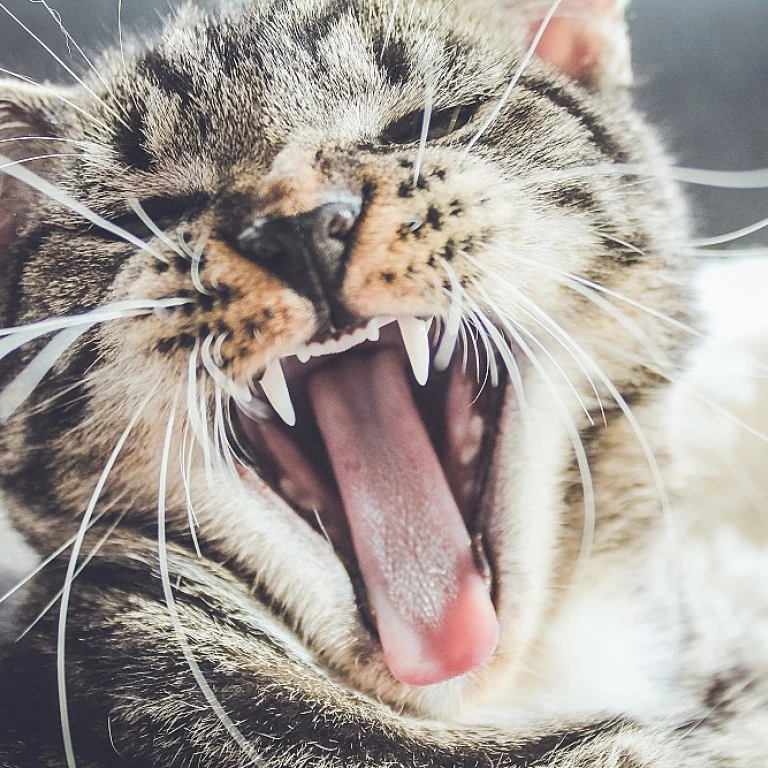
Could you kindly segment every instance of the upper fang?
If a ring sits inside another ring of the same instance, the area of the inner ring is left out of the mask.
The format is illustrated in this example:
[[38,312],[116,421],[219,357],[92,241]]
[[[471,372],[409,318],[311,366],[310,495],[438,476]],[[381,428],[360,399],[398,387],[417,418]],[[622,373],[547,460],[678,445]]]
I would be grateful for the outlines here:
[[265,395],[276,412],[288,426],[294,426],[296,422],[296,415],[282,368],[279,360],[274,360],[267,365],[264,375],[260,382]]
[[419,320],[413,317],[397,318],[404,345],[416,380],[421,386],[425,385],[428,379],[430,362],[430,348],[428,335],[430,322]]

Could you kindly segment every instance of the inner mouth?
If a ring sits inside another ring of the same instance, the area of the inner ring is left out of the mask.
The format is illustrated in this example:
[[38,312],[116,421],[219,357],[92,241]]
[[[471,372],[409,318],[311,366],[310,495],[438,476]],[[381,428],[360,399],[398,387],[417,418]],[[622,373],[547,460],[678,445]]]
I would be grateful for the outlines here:
[[[396,322],[378,318],[350,333],[311,344],[269,365],[256,390],[255,400],[248,404],[233,399],[233,430],[243,463],[243,480],[265,482],[332,544],[355,584],[361,609],[378,635],[391,673],[403,683],[428,686],[469,672],[483,664],[497,648],[499,629],[492,598],[493,581],[483,539],[491,462],[504,386],[493,387],[499,366],[481,345],[454,351],[445,366],[445,339],[424,321],[404,317]],[[438,366],[432,365],[431,348],[440,349]]]

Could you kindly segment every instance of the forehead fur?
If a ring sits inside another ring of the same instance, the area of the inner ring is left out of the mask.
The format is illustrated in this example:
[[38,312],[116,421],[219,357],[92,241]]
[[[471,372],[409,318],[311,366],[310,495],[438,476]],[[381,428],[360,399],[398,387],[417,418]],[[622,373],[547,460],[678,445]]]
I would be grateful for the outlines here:
[[433,93],[436,108],[472,102],[497,92],[509,76],[512,63],[481,42],[470,26],[459,32],[440,7],[427,3],[414,8],[407,3],[383,7],[354,0],[301,0],[297,2],[259,3],[215,16],[191,9],[183,11],[157,46],[136,56],[127,71],[118,69],[112,91],[126,119],[115,124],[112,142],[124,164],[141,171],[169,169],[183,161],[199,163],[202,154],[220,167],[268,159],[293,133],[300,132],[342,142],[373,140],[390,121],[423,105],[426,91]]

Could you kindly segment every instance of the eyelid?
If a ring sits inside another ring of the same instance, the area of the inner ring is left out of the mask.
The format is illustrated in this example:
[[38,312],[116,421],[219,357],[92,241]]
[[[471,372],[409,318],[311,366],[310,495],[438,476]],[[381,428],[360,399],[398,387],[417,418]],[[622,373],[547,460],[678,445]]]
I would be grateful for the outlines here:
[[[452,105],[432,112],[427,139],[432,141],[446,137],[466,126],[473,118],[482,105],[481,101],[469,104]],[[381,142],[385,144],[407,144],[419,142],[424,118],[424,110],[420,108],[409,113],[389,124],[379,137]]]

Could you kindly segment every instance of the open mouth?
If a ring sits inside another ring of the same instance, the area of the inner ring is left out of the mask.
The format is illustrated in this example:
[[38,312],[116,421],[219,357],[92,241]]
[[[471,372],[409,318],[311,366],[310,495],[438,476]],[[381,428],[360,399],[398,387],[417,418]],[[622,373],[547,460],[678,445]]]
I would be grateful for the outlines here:
[[492,460],[504,386],[491,387],[489,372],[498,366],[481,345],[454,351],[447,364],[432,365],[432,352],[441,336],[425,322],[411,317],[398,320],[376,319],[350,333],[301,347],[294,354],[270,364],[257,387],[255,408],[246,409],[232,401],[234,434],[244,463],[242,473],[246,483],[255,474],[332,544],[355,584],[361,609],[378,635],[391,673],[402,682],[414,685],[431,685],[469,672],[486,662],[498,644],[499,628],[492,598],[492,569],[485,554],[484,531]]

